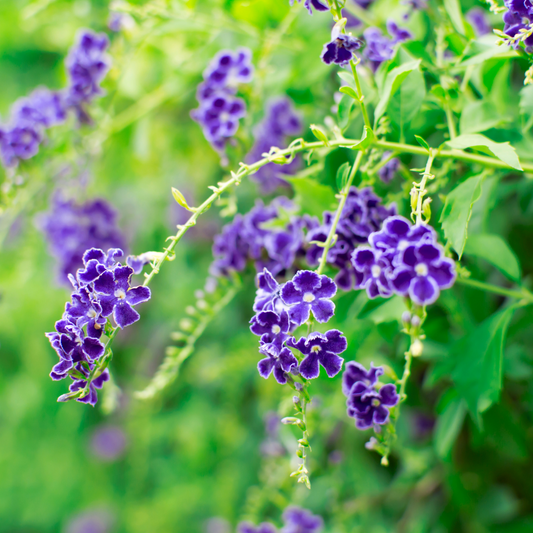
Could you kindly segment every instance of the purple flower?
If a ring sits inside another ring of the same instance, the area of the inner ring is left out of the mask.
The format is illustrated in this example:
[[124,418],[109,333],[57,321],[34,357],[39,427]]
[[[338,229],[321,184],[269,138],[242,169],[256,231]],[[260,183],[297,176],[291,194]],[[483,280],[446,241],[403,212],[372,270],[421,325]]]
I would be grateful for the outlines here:
[[13,119],[17,122],[20,121],[26,121],[46,128],[63,123],[66,119],[67,112],[64,100],[64,96],[58,92],[53,92],[43,86],[33,91],[29,97],[19,99],[14,103],[11,111]]
[[51,254],[55,257],[58,262],[60,277],[62,281],[68,281],[68,274],[73,274],[83,264],[82,259],[84,252],[91,248],[122,248],[124,244],[124,238],[117,226],[117,214],[110,204],[102,199],[90,200],[79,205],[72,200],[66,200],[57,194],[53,199],[51,209],[47,212],[40,215],[37,220],[38,227],[45,234]]
[[91,450],[99,459],[106,461],[112,461],[118,459],[124,452],[126,445],[126,437],[124,432],[119,426],[99,426],[93,433],[91,437]]
[[210,273],[215,276],[226,276],[233,271],[241,271],[245,268],[249,249],[248,245],[242,236],[244,217],[238,213],[235,217],[232,223],[225,225],[220,235],[215,236],[213,247],[213,255],[215,258],[210,268]]
[[[76,401],[83,403],[88,403],[94,407],[97,402],[97,389],[101,389],[104,383],[110,379],[108,369],[106,369],[97,377],[90,381],[88,394],[82,397],[77,398]],[[89,376],[89,371],[79,363],[76,367],[77,371],[85,376],[83,379],[75,379],[73,376],[74,381],[69,388],[70,392],[75,392],[86,387]],[[60,397],[57,401],[65,401],[64,397]]]
[[17,165],[20,159],[29,159],[37,154],[42,138],[41,130],[38,125],[28,120],[19,120],[10,125],[0,127],[0,155],[4,166],[8,167]]
[[298,349],[305,357],[299,367],[301,375],[307,379],[313,379],[319,376],[319,364],[324,367],[328,376],[333,377],[341,370],[344,359],[337,355],[347,350],[347,341],[340,331],[336,330],[330,330],[325,335],[315,332],[310,334],[307,338],[303,337],[296,341],[292,336],[287,342],[287,346]]
[[401,254],[398,267],[395,271],[391,280],[392,287],[400,294],[409,296],[417,305],[426,305],[435,302],[440,294],[440,290],[451,287],[456,279],[455,266],[454,261],[443,256],[442,249],[439,245],[429,242],[409,245]]
[[102,307],[98,301],[91,299],[91,294],[84,288],[79,288],[79,291],[72,294],[72,303],[67,302],[65,308],[65,312],[71,320],[75,320],[77,328],[82,328],[87,325],[87,336],[95,338],[100,338],[107,320],[102,314]]
[[412,225],[406,218],[399,216],[393,216],[386,219],[381,230],[376,232],[369,236],[369,242],[373,248],[383,253],[383,255],[394,267],[397,262],[397,255],[412,244],[427,241],[436,241],[436,236],[434,231],[431,227],[424,224]]
[[[379,169],[378,174],[379,177],[383,183],[390,183],[395,176],[398,169],[400,165],[400,160],[395,157],[388,160],[386,164]],[[385,152],[383,155],[383,160],[384,160],[391,156],[391,152]]]
[[[326,0],[304,0],[304,5],[307,9],[310,15],[314,14],[313,13],[313,8],[318,11],[329,11],[329,7]],[[294,0],[288,0],[291,6],[294,4]],[[300,3],[302,0],[296,0]]]
[[281,308],[285,307],[281,299],[281,287],[269,271],[265,268],[262,272],[258,273],[256,280],[258,286],[254,303],[253,310],[257,312],[269,310],[277,312]]
[[148,287],[141,286],[130,288],[130,280],[134,270],[128,266],[117,266],[113,271],[107,270],[100,275],[94,282],[94,290],[99,296],[99,302],[102,307],[102,315],[106,317],[112,314],[117,325],[121,328],[126,327],[136,322],[140,317],[138,312],[132,307],[150,299],[151,293]]
[[222,89],[233,89],[238,85],[244,83],[248,83],[252,81],[254,69],[251,60],[252,52],[246,48],[241,48],[234,52],[230,50],[225,50],[218,52],[204,72],[204,78],[207,86]]
[[104,509],[93,509],[78,514],[68,521],[65,531],[65,533],[108,533],[112,532],[114,519],[111,513]]
[[299,271],[292,280],[287,282],[282,289],[281,296],[284,303],[289,306],[289,314],[292,322],[300,325],[308,320],[311,312],[316,320],[322,323],[326,322],[333,316],[335,307],[333,303],[330,299],[336,294],[337,288],[334,282],[330,278],[325,275],[319,275],[312,271]]
[[45,334],[59,357],[60,361],[52,369],[50,376],[53,380],[60,380],[65,378],[70,370],[78,363],[83,362],[91,363],[104,354],[104,347],[100,341],[96,338],[90,337],[85,335],[83,330],[65,317],[55,323],[55,332]]
[[383,425],[387,423],[389,419],[389,408],[397,405],[399,401],[399,397],[396,391],[396,386],[392,384],[383,385],[379,390],[373,389],[366,389],[361,393],[354,392],[357,386],[357,383],[352,389],[347,401],[348,411],[348,416],[352,417],[356,419],[356,427],[362,430],[367,429],[376,424]]
[[394,44],[403,42],[413,38],[412,34],[406,29],[399,27],[393,20],[387,20],[387,30],[391,36]]
[[89,30],[82,30],[79,34],[76,44],[72,47],[66,60],[66,64],[69,76],[69,85],[67,90],[68,100],[71,105],[75,107],[79,106],[83,103],[89,102],[93,99],[103,94],[100,84],[110,67],[110,62],[108,57],[105,52],[109,44],[109,38],[104,34],[97,34]]
[[256,526],[248,522],[241,522],[237,528],[237,533],[276,533],[276,529],[274,525],[270,523],[264,522]]
[[319,515],[314,515],[309,511],[295,506],[291,506],[286,509],[283,514],[284,526],[279,533],[319,533],[323,528],[323,520]]
[[381,253],[369,247],[360,247],[353,252],[352,261],[354,268],[363,275],[362,279],[356,289],[366,289],[367,293],[370,298],[375,298],[378,296],[387,297],[391,296],[392,291],[387,274],[390,269],[390,264],[383,258]]
[[481,36],[492,32],[492,28],[489,23],[487,17],[486,12],[482,7],[477,6],[472,8],[466,13],[465,17],[470,23],[472,25],[477,36]]
[[262,311],[251,319],[251,323],[250,330],[256,335],[261,337],[261,343],[268,344],[272,343],[281,348],[288,336],[290,325],[289,317],[286,311],[283,311],[279,314],[272,311]]
[[369,371],[367,371],[363,365],[354,361],[346,362],[345,370],[342,377],[342,387],[343,393],[348,397],[353,387],[357,383],[362,383],[365,387],[370,388],[375,386],[379,377],[384,373],[383,367],[375,367],[372,363]]
[[243,100],[232,95],[222,92],[217,92],[209,99],[203,102],[200,107],[191,113],[192,118],[201,125],[206,138],[216,149],[220,150],[224,149],[227,140],[235,134],[239,126],[239,119],[246,115],[246,106]]
[[290,372],[292,368],[298,366],[298,361],[292,353],[287,347],[281,347],[273,343],[269,344],[262,344],[259,349],[260,353],[266,356],[266,357],[258,362],[258,370],[260,375],[266,380],[273,371],[275,379],[279,383],[284,385],[287,381],[286,372]]
[[394,45],[408,39],[412,38],[411,34],[406,30],[398,27],[396,23],[392,21],[388,21],[387,28],[392,38],[391,40],[383,34],[380,29],[375,27],[368,28],[362,33],[366,42],[365,56],[371,67],[375,72],[381,63],[390,59],[394,56]]
[[329,64],[334,63],[344,67],[353,58],[353,52],[361,47],[363,43],[361,40],[354,37],[350,34],[342,34],[338,26],[335,25],[331,34],[331,41],[325,44],[322,53],[321,58],[324,63]]

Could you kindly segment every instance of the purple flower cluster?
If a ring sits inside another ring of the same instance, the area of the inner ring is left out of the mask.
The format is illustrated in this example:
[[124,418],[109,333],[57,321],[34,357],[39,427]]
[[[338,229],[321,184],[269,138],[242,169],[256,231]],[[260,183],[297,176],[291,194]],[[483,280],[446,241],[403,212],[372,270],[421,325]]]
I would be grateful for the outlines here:
[[[113,316],[116,326],[122,329],[136,322],[141,317],[134,308],[138,304],[149,300],[151,295],[149,288],[143,286],[131,287],[130,282],[133,271],[129,266],[124,266],[117,260],[123,256],[123,251],[117,248],[111,249],[105,254],[101,249],[91,248],[84,253],[83,260],[84,268],[77,271],[76,277],[68,275],[74,289],[71,295],[71,301],[66,303],[62,319],[55,323],[55,331],[46,334],[60,361],[54,366],[50,375],[53,380],[61,380],[69,376],[73,381],[69,389],[73,393],[83,388],[85,393],[77,401],[94,405],[97,401],[97,392],[109,378],[109,374],[104,364],[105,347],[101,340],[110,316]],[[67,401],[70,395],[59,397],[59,401]]]
[[[317,515],[313,515],[310,511],[294,506],[290,506],[284,512],[282,516],[283,522],[283,526],[279,533],[320,533],[324,527],[323,519]],[[265,522],[255,526],[247,522],[238,524],[237,533],[276,533],[278,530],[273,524]]]
[[57,194],[52,201],[51,209],[38,217],[38,225],[45,235],[48,242],[51,254],[57,259],[59,266],[60,279],[64,282],[68,282],[68,275],[75,273],[78,268],[82,266],[82,258],[85,251],[91,248],[123,248],[124,238],[117,226],[117,215],[114,209],[103,199],[90,200],[79,205],[74,200],[66,200]]
[[[307,321],[312,315],[317,322],[327,323],[334,314],[335,305],[331,301],[337,290],[336,285],[329,277],[305,270],[297,272],[293,279],[280,286],[270,272],[265,268],[258,276],[258,288],[254,308],[256,314],[251,320],[251,332],[260,337],[260,353],[266,357],[258,363],[258,369],[261,376],[266,378],[273,372],[278,383],[283,384],[287,382],[286,373],[301,374],[306,380],[318,377],[321,364],[330,378],[334,376],[342,369],[343,359],[338,355],[346,350],[347,342],[339,330],[331,330],[324,334],[312,333],[297,340],[291,335],[295,329]],[[300,364],[289,348],[293,348],[299,351],[303,358]]]
[[197,95],[199,107],[191,112],[191,117],[201,125],[206,138],[216,150],[223,151],[228,141],[236,132],[239,126],[239,120],[246,115],[246,104],[242,99],[235,96],[237,88],[240,84],[252,82],[253,74],[253,67],[251,63],[251,51],[245,47],[234,52],[227,50],[220,51],[213,59],[203,74],[204,81],[198,86]]
[[[244,270],[249,259],[253,261],[258,271],[266,267],[276,276],[292,268],[297,257],[304,255],[303,247],[305,242],[305,236],[304,231],[317,225],[317,221],[306,216],[300,217],[293,214],[295,207],[291,201],[284,197],[279,197],[266,207],[261,201],[257,201],[255,207],[245,215],[238,214],[231,223],[223,227],[222,232],[214,238],[213,252],[214,260],[210,268],[210,273],[214,276],[227,276],[232,272]],[[288,220],[284,227],[266,227],[284,215]]]
[[322,51],[321,58],[324,63],[329,64],[334,63],[342,67],[347,65],[353,57],[353,53],[361,47],[363,43],[360,39],[354,37],[350,34],[341,33],[340,27],[336,24],[333,28],[331,34],[331,41],[325,44]]
[[102,91],[99,85],[109,68],[109,61],[105,53],[109,41],[104,34],[97,34],[86,30],[80,33],[77,43],[70,51],[66,61],[69,78],[69,86],[63,91],[52,91],[43,87],[38,88],[29,95],[16,101],[11,108],[9,123],[0,125],[0,158],[4,166],[9,167],[16,166],[20,160],[30,159],[37,154],[41,143],[45,140],[45,130],[65,122],[69,109],[73,109],[81,122],[88,122],[89,118],[82,106],[97,96],[102,96]]
[[441,290],[452,286],[456,277],[454,260],[445,257],[441,246],[437,244],[437,235],[431,227],[424,224],[413,225],[405,218],[398,216],[392,216],[385,221],[381,230],[371,234],[369,238],[370,246],[360,247],[352,253],[352,264],[358,275],[357,288],[366,290],[371,299],[378,296],[389,297],[394,293],[408,297],[417,305],[426,305],[436,302]]
[[[336,229],[337,239],[328,252],[327,262],[339,270],[335,280],[340,288],[347,291],[353,288],[355,284],[360,282],[361,276],[354,268],[351,262],[352,253],[357,246],[368,243],[368,238],[370,234],[380,229],[384,220],[390,216],[396,214],[396,209],[394,205],[387,208],[381,205],[381,200],[370,188],[358,189],[353,186],[350,190],[338,224]],[[323,248],[312,241],[325,243],[336,214],[332,212],[325,212],[323,216],[323,224],[308,231],[307,240],[311,245],[307,251],[306,258],[309,265],[318,265],[323,253]]]
[[[287,137],[292,137],[300,134],[302,130],[302,124],[300,118],[295,112],[291,100],[285,97],[281,97],[268,103],[265,118],[254,130],[255,143],[246,159],[248,163],[253,163],[262,158],[264,153],[268,153],[272,147],[281,147],[287,145]],[[262,192],[269,193],[281,185],[286,185],[283,175],[293,174],[299,166],[299,159],[294,159],[289,163],[282,165],[270,163],[260,168],[251,178],[260,184]]]
[[[504,4],[508,11],[504,13],[503,18],[504,23],[505,23],[503,31],[510,37],[514,37],[520,33],[520,31],[528,29],[533,21],[533,4],[528,0],[504,0]],[[533,35],[531,35],[524,40],[527,49],[533,46]],[[517,47],[520,43],[518,42],[513,46]]]
[[351,361],[346,364],[346,368],[343,374],[343,391],[347,398],[348,416],[356,419],[356,428],[364,430],[376,425],[383,425],[388,422],[390,413],[389,409],[397,405],[399,401],[396,386],[392,384],[383,385],[378,388],[378,379],[384,372],[383,367],[376,367],[372,364],[368,371],[361,364]]
[[391,37],[385,36],[379,28],[375,27],[367,28],[363,33],[366,44],[365,52],[364,54],[369,64],[375,72],[381,63],[392,58],[395,51],[395,45],[412,38],[412,36],[408,30],[400,28],[394,21],[390,20],[387,23],[387,30]]

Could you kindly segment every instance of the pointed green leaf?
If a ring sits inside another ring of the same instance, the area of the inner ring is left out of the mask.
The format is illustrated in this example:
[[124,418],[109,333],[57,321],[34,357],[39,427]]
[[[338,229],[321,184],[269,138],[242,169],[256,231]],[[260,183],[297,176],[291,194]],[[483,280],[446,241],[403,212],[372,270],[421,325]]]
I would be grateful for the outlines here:
[[518,157],[515,150],[510,144],[509,142],[498,143],[480,134],[465,134],[457,137],[455,139],[446,141],[449,146],[456,149],[477,148],[485,148],[496,157],[511,167],[518,170],[522,170]]
[[417,135],[415,135],[417,142],[429,152],[430,148],[427,142],[421,137]]
[[491,234],[479,234],[477,235],[472,235],[468,238],[465,249],[465,254],[480,257],[491,263],[510,279],[514,281],[520,281],[521,277],[521,271],[519,262],[514,252],[504,240],[500,236]]
[[481,197],[481,185],[484,177],[481,175],[469,178],[457,186],[448,194],[440,219],[441,224],[446,237],[461,259],[467,239],[467,229],[472,213],[473,204]]
[[350,120],[350,115],[355,103],[354,99],[350,96],[344,94],[338,105],[338,123],[341,131],[344,131],[348,125]]
[[359,99],[356,92],[352,87],[347,86],[343,86],[338,90],[342,93],[348,95],[353,99],[357,101],[359,101]]
[[338,190],[341,191],[343,190],[346,184],[349,177],[350,173],[351,166],[349,162],[346,162],[339,167],[337,171],[336,178],[336,182]]
[[380,100],[376,108],[375,113],[374,124],[376,125],[385,112],[390,100],[391,96],[395,94],[409,73],[418,68],[419,67],[421,60],[409,62],[395,68],[388,73],[386,78]]
[[387,116],[397,125],[402,128],[406,127],[419,111],[426,94],[425,80],[423,74],[418,70],[414,70],[408,74],[395,93],[391,97],[386,109]]
[[311,123],[310,128],[314,135],[318,140],[324,142],[325,146],[329,146],[329,141],[326,134],[323,129],[323,128],[317,125]]
[[452,388],[453,397],[446,406],[438,418],[434,433],[434,444],[437,454],[442,458],[448,457],[461,429],[466,413],[466,404],[464,400],[458,396],[456,392]]
[[351,149],[356,150],[365,150],[373,143],[375,139],[375,135],[373,131],[366,126],[365,125],[363,135],[360,141],[355,144],[350,146]]
[[502,367],[504,342],[508,326],[517,306],[511,306],[491,316],[483,322],[469,334],[461,339],[452,347],[450,356],[455,360],[455,367],[452,373],[452,378],[461,397],[465,399],[468,408],[477,424],[481,426],[481,413],[499,400],[502,384]]

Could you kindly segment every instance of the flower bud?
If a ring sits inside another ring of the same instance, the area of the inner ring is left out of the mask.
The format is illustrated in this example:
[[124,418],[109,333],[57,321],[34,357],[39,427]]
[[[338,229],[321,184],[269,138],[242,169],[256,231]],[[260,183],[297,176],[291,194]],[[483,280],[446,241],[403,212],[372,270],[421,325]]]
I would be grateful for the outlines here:
[[416,340],[412,343],[410,351],[413,356],[414,357],[418,357],[422,355],[423,351],[423,346],[422,342],[418,339],[414,339]]
[[409,311],[405,311],[402,315],[401,319],[404,325],[408,326],[411,322],[411,314]]
[[421,318],[416,315],[414,315],[411,319],[411,323],[413,327],[417,328],[419,327],[421,323]]

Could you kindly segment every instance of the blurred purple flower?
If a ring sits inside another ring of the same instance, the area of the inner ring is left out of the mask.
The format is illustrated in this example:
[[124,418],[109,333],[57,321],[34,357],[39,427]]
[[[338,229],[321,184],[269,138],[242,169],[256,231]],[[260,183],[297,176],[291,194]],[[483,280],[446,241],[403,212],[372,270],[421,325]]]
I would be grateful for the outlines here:
[[118,426],[103,425],[95,429],[90,439],[90,447],[93,454],[100,459],[106,461],[113,461],[122,456],[125,450],[127,441],[124,431]]

